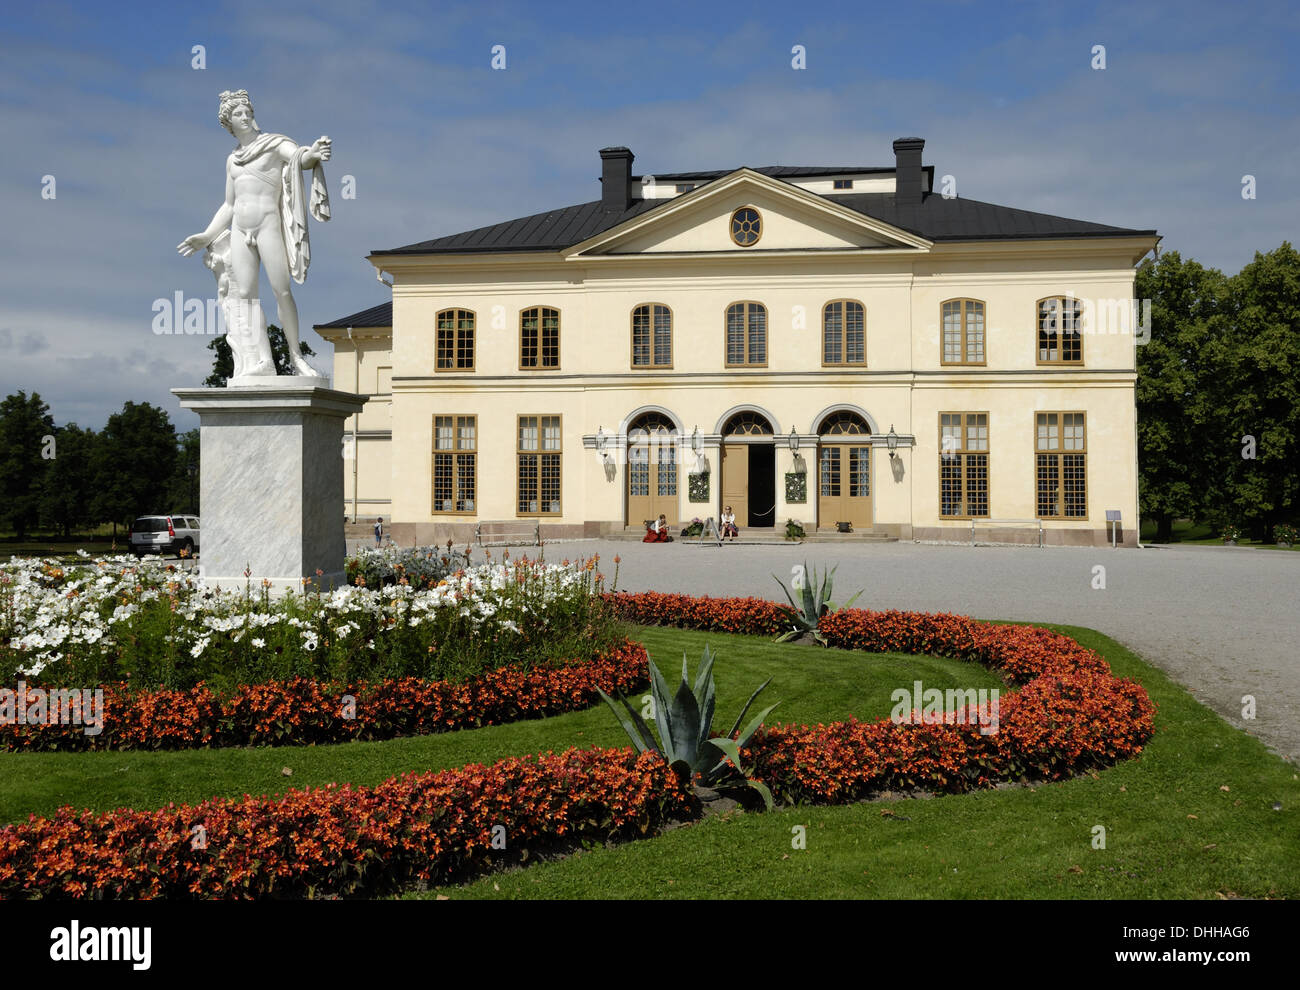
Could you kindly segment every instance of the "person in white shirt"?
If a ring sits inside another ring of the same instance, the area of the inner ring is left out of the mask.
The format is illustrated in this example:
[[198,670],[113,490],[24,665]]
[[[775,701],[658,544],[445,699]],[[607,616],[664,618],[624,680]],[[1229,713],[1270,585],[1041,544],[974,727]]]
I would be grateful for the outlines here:
[[735,523],[735,516],[731,506],[727,505],[721,517],[721,536],[725,539],[734,539],[738,538],[738,529]]

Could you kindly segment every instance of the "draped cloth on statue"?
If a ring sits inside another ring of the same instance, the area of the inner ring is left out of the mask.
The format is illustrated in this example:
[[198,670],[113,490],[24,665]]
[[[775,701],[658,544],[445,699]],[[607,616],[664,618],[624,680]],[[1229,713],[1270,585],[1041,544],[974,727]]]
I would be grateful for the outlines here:
[[[308,211],[319,223],[328,221],[331,215],[327,189],[322,166],[318,161],[312,170],[310,201],[305,197],[301,177],[303,156],[311,149],[298,146],[290,160],[282,166],[279,200],[283,237],[289,271],[298,284],[304,283],[310,260],[309,234],[306,220]],[[235,150],[233,160],[236,165],[245,165],[290,139],[282,134],[262,134],[250,144]]]

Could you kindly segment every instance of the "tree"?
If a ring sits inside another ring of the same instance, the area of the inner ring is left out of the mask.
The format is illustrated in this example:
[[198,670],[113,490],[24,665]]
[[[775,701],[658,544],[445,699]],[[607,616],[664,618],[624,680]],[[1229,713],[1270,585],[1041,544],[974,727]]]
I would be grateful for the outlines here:
[[1211,336],[1208,352],[1214,368],[1205,385],[1217,409],[1215,419],[1207,424],[1206,441],[1214,452],[1217,468],[1207,489],[1207,517],[1220,524],[1228,522],[1244,525],[1254,539],[1269,540],[1274,524],[1294,518],[1300,500],[1300,253],[1287,241],[1268,254],[1256,253],[1254,260],[1229,280],[1225,332]]
[[29,397],[23,390],[0,400],[0,520],[22,540],[38,521],[42,486],[52,451],[50,445],[55,429],[48,407],[35,392]]
[[1177,251],[1168,251],[1157,260],[1146,259],[1137,272],[1135,291],[1137,299],[1151,299],[1151,338],[1145,345],[1136,348],[1140,514],[1156,521],[1156,542],[1168,542],[1175,518],[1193,517],[1201,513],[1214,453],[1205,444],[1205,427],[1216,413],[1205,386],[1215,372],[1208,348],[1211,335],[1222,328],[1222,313],[1227,293],[1227,279],[1216,269],[1206,269],[1193,260],[1183,261]]
[[[208,349],[214,352],[213,372],[203,381],[204,387],[223,387],[233,375],[234,366],[232,353],[225,334],[214,338],[208,342]],[[287,342],[282,329],[275,325],[269,325],[268,332],[272,355],[277,375],[288,375],[294,373],[289,361]],[[314,353],[306,342],[300,342],[300,350],[304,356],[313,356]]]
[[177,457],[176,466],[168,485],[168,495],[167,504],[170,511],[177,511],[195,514],[199,514],[198,485],[198,475],[200,464],[200,430],[195,428],[177,436]]
[[94,480],[93,473],[94,448],[98,437],[94,430],[80,428],[74,423],[57,429],[55,434],[56,456],[49,463],[43,484],[40,505],[42,523],[53,530],[60,531],[65,539],[72,536],[72,527],[95,521],[91,517],[91,506]]
[[95,447],[92,472],[96,491],[91,508],[96,519],[112,521],[116,530],[117,522],[128,523],[138,515],[170,512],[172,507],[159,503],[169,495],[167,485],[175,470],[178,453],[175,431],[166,412],[147,403],[136,403],[128,401],[120,413],[111,415]]

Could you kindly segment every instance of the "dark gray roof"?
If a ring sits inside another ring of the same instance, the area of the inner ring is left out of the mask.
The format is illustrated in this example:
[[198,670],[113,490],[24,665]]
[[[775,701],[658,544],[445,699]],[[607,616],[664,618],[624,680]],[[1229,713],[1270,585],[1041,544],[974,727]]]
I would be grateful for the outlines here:
[[933,241],[954,240],[1040,239],[1078,237],[1155,235],[1156,230],[1138,230],[1061,217],[956,197],[948,199],[933,193],[924,194],[920,205],[900,206],[894,194],[825,194],[824,199],[842,204],[858,212]]
[[357,328],[372,327],[389,327],[393,326],[392,315],[392,303],[389,301],[329,322],[314,325],[314,329],[325,329],[332,328],[345,329],[349,327]]
[[[946,199],[938,194],[926,193],[918,206],[899,206],[893,193],[823,194],[825,199],[931,240],[983,240],[1156,235],[1156,231],[1125,228],[1022,210],[961,198]],[[676,201],[672,198],[633,201],[625,212],[605,212],[599,201],[571,206],[404,246],[372,252],[376,255],[540,251],[565,249],[624,222]],[[778,179],[818,173],[837,174],[851,170],[773,166],[757,170]],[[656,174],[656,180],[717,179],[731,172],[714,172]]]

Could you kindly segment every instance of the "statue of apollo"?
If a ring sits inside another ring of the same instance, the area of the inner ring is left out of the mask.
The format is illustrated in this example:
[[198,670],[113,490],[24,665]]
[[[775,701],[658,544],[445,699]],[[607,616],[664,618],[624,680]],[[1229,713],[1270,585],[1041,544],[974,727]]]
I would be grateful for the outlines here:
[[[185,258],[205,248],[204,262],[217,278],[218,292],[234,360],[234,377],[276,375],[259,296],[259,258],[274,293],[294,375],[319,375],[301,356],[298,311],[290,290],[290,278],[302,285],[310,262],[310,248],[306,217],[308,212],[320,223],[331,218],[322,165],[331,158],[331,140],[323,135],[309,147],[301,147],[285,135],[260,133],[247,90],[220,93],[218,120],[240,143],[227,159],[225,200],[204,232],[188,236],[177,248]],[[304,199],[301,171],[312,170],[310,201]]]

